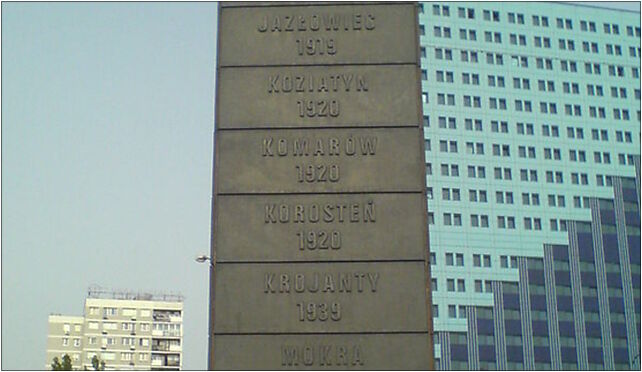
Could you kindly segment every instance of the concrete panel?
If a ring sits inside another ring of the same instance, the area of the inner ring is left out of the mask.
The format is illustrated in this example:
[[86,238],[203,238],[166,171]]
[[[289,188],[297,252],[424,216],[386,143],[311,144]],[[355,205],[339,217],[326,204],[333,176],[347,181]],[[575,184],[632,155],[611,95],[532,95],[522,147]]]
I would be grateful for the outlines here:
[[217,335],[214,342],[215,358],[215,366],[216,370],[238,369],[242,370],[251,369],[273,370],[277,369],[308,370],[330,369],[335,370],[389,370],[393,369],[410,370],[425,370],[431,350],[429,346],[429,334],[425,334],[348,334],[326,335]]
[[353,194],[331,195],[294,195],[266,196],[262,195],[222,196],[218,198],[218,229],[216,235],[217,261],[284,261],[394,259],[424,259],[426,246],[422,223],[425,209],[421,193],[409,194]]
[[214,330],[215,334],[313,332],[327,333],[340,332],[376,332],[427,331],[424,262],[353,263],[242,264],[218,264],[214,276]]
[[346,129],[227,131],[219,131],[217,140],[218,194],[241,193],[298,193],[394,191],[398,192],[423,191],[425,182],[422,177],[424,162],[421,150],[420,128]]
[[395,66],[320,66],[298,67],[230,68],[220,69],[217,113],[219,129],[236,128],[330,127],[383,126],[420,126],[421,119],[418,114],[419,96],[415,90],[408,88],[414,86],[417,78],[417,69],[415,65]]
[[219,20],[219,63],[220,67],[231,66],[251,66],[333,64],[416,63],[417,44],[415,26],[415,10],[413,4],[352,5],[318,6],[309,4],[298,6],[254,7],[240,8],[222,8]]

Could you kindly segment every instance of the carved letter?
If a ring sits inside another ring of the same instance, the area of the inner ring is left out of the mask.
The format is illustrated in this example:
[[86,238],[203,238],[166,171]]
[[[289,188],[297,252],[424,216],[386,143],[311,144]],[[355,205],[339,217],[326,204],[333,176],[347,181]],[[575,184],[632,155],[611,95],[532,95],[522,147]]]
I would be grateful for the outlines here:
[[353,28],[356,30],[360,30],[362,25],[362,23],[361,14],[354,14],[353,19]]
[[323,140],[321,139],[317,139],[316,144],[315,153],[314,151],[314,156],[325,155]]
[[311,204],[309,208],[309,214],[308,219],[310,222],[315,223],[319,222],[319,208],[317,204]]
[[287,155],[287,141],[284,139],[279,139],[277,148],[277,152],[279,156],[283,156]]
[[338,218],[339,222],[343,222],[344,220],[343,212],[346,207],[346,205],[338,204],[337,207],[339,211],[339,215]]
[[280,287],[279,292],[282,293],[289,293],[290,291],[289,276],[286,274],[281,274],[280,279]]
[[267,16],[263,16],[261,24],[260,22],[258,26],[258,31],[261,32],[266,32],[268,27]]
[[371,14],[368,14],[365,23],[365,28],[368,30],[373,30],[375,27],[375,16]]
[[285,16],[286,25],[285,30],[286,31],[294,31],[293,26],[293,22],[294,18],[291,16]]
[[337,16],[333,15],[324,15],[323,18],[325,25],[325,27],[327,31],[334,30],[338,30],[339,26],[339,21]]
[[320,348],[320,364],[321,366],[328,365],[328,366],[332,365],[332,362],[330,354],[333,347],[325,345],[321,345]]
[[301,293],[304,292],[305,288],[304,286],[305,282],[305,278],[303,274],[296,274],[295,277],[295,290],[297,293]]
[[296,92],[304,92],[305,88],[304,86],[305,82],[304,76],[297,76],[295,77],[295,81],[296,89],[295,87]]
[[311,346],[306,345],[304,348],[303,357],[303,361],[306,366],[309,366],[313,364],[314,360],[314,355],[313,350]]
[[368,278],[371,286],[371,290],[372,292],[376,292],[377,290],[377,282],[379,278],[379,274],[377,273],[368,273]]
[[345,151],[347,155],[351,156],[355,154],[356,152],[356,147],[354,139],[351,136],[347,138],[345,142]]
[[351,285],[352,284],[351,279],[351,275],[349,274],[344,274],[340,273],[339,276],[339,292],[351,293]]
[[319,83],[318,92],[328,92],[327,84],[326,83],[326,79],[325,77],[321,77],[319,80]]
[[277,16],[275,16],[273,20],[272,28],[271,30],[272,32],[279,31],[279,32],[281,31],[280,18]]
[[355,273],[354,275],[357,279],[357,289],[359,293],[363,292],[363,280],[365,276],[365,274],[361,273]]
[[329,142],[329,148],[328,155],[332,156],[335,155],[340,155],[339,144],[339,139],[334,137],[330,137]]
[[376,222],[375,211],[375,205],[373,201],[369,200],[365,206],[364,209],[364,222]]
[[377,137],[360,137],[359,140],[361,145],[361,149],[362,155],[374,155],[375,153],[377,141]]
[[348,361],[346,357],[347,349],[345,346],[338,346],[337,349],[337,365],[343,364],[344,365],[348,365]]
[[359,75],[357,77],[357,91],[368,91],[368,86],[366,81],[364,77]]
[[351,88],[351,83],[353,79],[353,75],[351,74],[347,75],[343,74],[341,77],[344,84],[345,90],[347,92],[349,92]]
[[318,291],[319,287],[319,277],[318,279],[319,274],[318,273],[314,273],[313,276],[313,285],[312,287],[308,287],[308,292],[315,293]]
[[298,30],[301,31],[306,31],[307,26],[306,28],[305,17],[303,16],[299,16],[298,19]]
[[273,273],[269,274],[265,274],[265,286],[264,293],[275,293],[275,291],[273,287],[273,283],[274,275]]
[[352,204],[351,207],[350,222],[359,222],[359,212],[360,212],[359,208],[359,204]]
[[324,222],[332,222],[334,219],[334,217],[332,213],[333,206],[328,204],[326,204],[323,208],[323,218]]
[[282,91],[285,92],[291,92],[293,88],[293,84],[291,76],[287,75],[286,75],[281,79],[282,83]]
[[320,26],[320,23],[318,15],[315,14],[314,16],[313,14],[310,20],[310,27],[309,25],[310,30],[314,31],[318,31]]
[[270,136],[269,138],[264,138],[263,141],[263,149],[262,156],[273,156],[272,146],[273,140]]
[[308,156],[309,154],[308,140],[304,138],[294,139],[294,147],[293,156]]
[[325,278],[323,292],[329,292],[334,293],[335,291],[335,286],[334,281],[331,274],[325,274]]
[[287,346],[283,346],[281,347],[282,351],[282,365],[284,366],[288,365],[289,366],[296,365],[294,366],[298,365],[297,355],[296,348],[294,347]]
[[289,209],[288,205],[285,204],[281,204],[279,208],[279,222],[284,223],[290,222],[289,221]]
[[277,207],[273,204],[266,204],[265,207],[265,223],[276,223],[277,221],[275,214],[275,207]]
[[362,353],[361,349],[359,345],[354,345],[352,357],[352,364],[355,365],[363,365],[362,354]]
[[279,92],[278,83],[279,79],[279,75],[276,75],[272,76],[268,76],[268,93],[277,93]]
[[296,205],[295,206],[295,212],[294,223],[303,223],[305,222],[304,213],[304,206],[299,204],[298,204]]

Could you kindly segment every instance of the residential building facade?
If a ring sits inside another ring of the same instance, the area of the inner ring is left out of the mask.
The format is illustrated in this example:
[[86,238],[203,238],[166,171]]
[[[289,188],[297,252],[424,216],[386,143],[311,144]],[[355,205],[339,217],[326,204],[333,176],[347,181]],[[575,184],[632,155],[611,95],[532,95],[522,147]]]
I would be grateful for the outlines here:
[[420,34],[424,120],[436,362],[438,369],[640,369],[640,13],[564,3],[420,2]]
[[182,326],[183,308],[182,296],[173,295],[158,295],[107,291],[91,289],[85,302],[84,317],[76,317],[53,315],[49,316],[49,334],[47,344],[47,359],[46,368],[51,370],[51,364],[54,357],[61,359],[64,354],[70,355],[74,369],[92,369],[92,359],[96,356],[105,363],[105,370],[179,370],[182,366],[182,350],[183,330]]

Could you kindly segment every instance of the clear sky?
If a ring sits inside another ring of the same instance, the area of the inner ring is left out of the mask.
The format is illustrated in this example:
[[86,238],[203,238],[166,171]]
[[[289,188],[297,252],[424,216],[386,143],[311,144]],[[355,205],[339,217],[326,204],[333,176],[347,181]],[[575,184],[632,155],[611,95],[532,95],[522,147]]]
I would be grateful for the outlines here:
[[49,313],[82,314],[87,287],[93,283],[107,288],[180,292],[185,296],[184,337],[184,369],[206,369],[207,348],[208,266],[194,262],[196,254],[209,252],[216,13],[216,3],[2,3],[2,369],[43,369]]
[[[194,255],[209,252],[216,13],[216,3],[3,3],[2,10],[2,369],[39,369],[44,367],[47,317],[49,313],[81,314],[88,285],[97,284],[106,288],[181,292],[185,297],[184,368],[206,369],[207,341],[208,267],[194,263]],[[592,4],[639,11],[639,3]]]

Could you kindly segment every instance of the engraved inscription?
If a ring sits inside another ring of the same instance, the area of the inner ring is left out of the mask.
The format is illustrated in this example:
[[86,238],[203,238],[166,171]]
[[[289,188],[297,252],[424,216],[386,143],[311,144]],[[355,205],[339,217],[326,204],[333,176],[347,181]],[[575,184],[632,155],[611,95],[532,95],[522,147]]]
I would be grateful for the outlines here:
[[324,230],[320,230],[316,231],[298,231],[296,234],[298,238],[298,247],[300,251],[309,250],[329,250],[327,249],[337,250],[341,248],[341,233],[337,230],[333,230],[329,232]]
[[[216,335],[214,342],[222,357],[217,360],[217,369],[230,370],[266,369],[311,370],[427,370],[430,346],[429,341],[430,335],[423,333],[399,334],[392,333],[382,334],[323,334],[274,335]],[[304,350],[307,346],[307,354],[307,365],[304,364]]]
[[330,303],[301,302],[296,304],[299,311],[299,321],[326,321],[329,319],[333,321],[337,321],[341,319],[341,309],[340,304],[336,302]]
[[424,261],[406,262],[380,262],[374,263],[354,262],[328,263],[324,262],[308,263],[258,263],[250,265],[239,263],[225,263],[217,266],[217,276],[213,283],[220,302],[217,310],[220,321],[214,324],[217,333],[328,332],[409,331],[422,331],[426,329],[426,304],[423,295],[425,291]]
[[[312,74],[300,74],[295,75],[289,74],[276,74],[268,76],[267,90],[268,94],[313,93],[344,92],[368,92],[368,84],[366,79],[363,75],[347,74],[325,74],[320,76]],[[297,110],[300,118],[327,117],[337,118],[340,114],[340,104],[338,100],[333,98],[327,99],[300,99],[296,100]]]
[[329,129],[279,129],[244,131],[220,131],[217,144],[219,193],[274,193],[331,192],[412,191],[419,192],[425,188],[421,173],[411,171],[423,165],[424,159],[419,149],[421,144],[418,128],[358,129]]
[[279,273],[269,272],[264,275],[264,281],[263,292],[267,294],[313,293],[352,293],[377,292],[377,287],[379,283],[380,274],[376,272],[350,272],[332,273],[328,272],[322,273]]
[[258,24],[257,30],[262,33],[268,31],[274,33],[284,32],[327,31],[359,31],[361,30],[370,31],[375,29],[375,15],[371,13],[320,13],[316,14],[303,14],[273,15],[266,15],[262,17]]
[[303,204],[277,204],[271,203],[265,204],[264,222],[267,224],[274,223],[316,223],[322,221],[326,223],[338,222],[343,223],[347,222],[354,223],[372,223],[376,222],[376,207],[374,201],[370,200],[364,203],[349,203],[321,204],[317,203]]
[[261,153],[263,157],[280,157],[291,156],[295,157],[342,156],[372,156],[376,154],[378,136],[354,136],[350,135],[344,138],[334,136],[320,137],[297,137],[293,138],[283,137],[279,137],[275,138],[271,136],[265,137],[262,139]]
[[276,74],[268,76],[268,93],[277,93],[286,94],[293,93],[336,92],[342,91],[349,92],[368,92],[368,81],[364,75],[354,74],[350,73],[346,74],[325,74],[320,76],[311,74]]
[[224,69],[221,75],[220,113],[222,128],[233,127],[284,127],[296,125],[310,127],[322,124],[330,126],[419,126],[419,118],[414,110],[419,103],[419,97],[415,92],[409,89],[416,74],[413,66],[329,66],[244,68]]
[[415,63],[416,52],[414,8],[412,4],[359,4],[330,7],[322,5],[306,4],[305,6],[253,7],[235,7],[223,8],[219,23],[220,41],[219,46],[220,66],[259,65],[286,65],[329,63]]
[[[220,243],[218,254],[218,260],[333,260],[411,258],[419,259],[423,257],[421,223],[423,212],[420,193],[407,194],[311,195],[291,195],[279,197],[264,195],[225,196],[219,198],[218,220],[220,228],[217,235]],[[243,226],[243,234],[236,233],[235,226]],[[399,218],[400,212],[404,219]]]
[[[371,31],[375,29],[375,15],[370,13],[364,14],[360,13],[342,14],[336,13],[334,14],[295,14],[287,15],[263,16],[257,27],[259,33],[305,32],[312,32],[321,31],[330,32],[353,31]],[[299,37],[295,39],[297,55],[302,56],[317,56],[328,55],[333,56],[337,53],[337,49],[334,37]]]
[[307,343],[302,345],[290,344],[285,344],[281,346],[281,365],[284,366],[340,366],[347,367],[364,365],[364,358],[362,346],[359,344],[343,344],[339,345],[333,344],[322,344],[316,345]]
[[[376,272],[332,273],[319,273],[315,272],[311,274],[301,273],[266,273],[264,277],[264,293],[269,294],[314,293],[360,293],[367,292],[376,293],[379,282],[380,274]],[[296,303],[299,322],[314,321],[341,321],[341,302],[334,302],[300,302]]]

